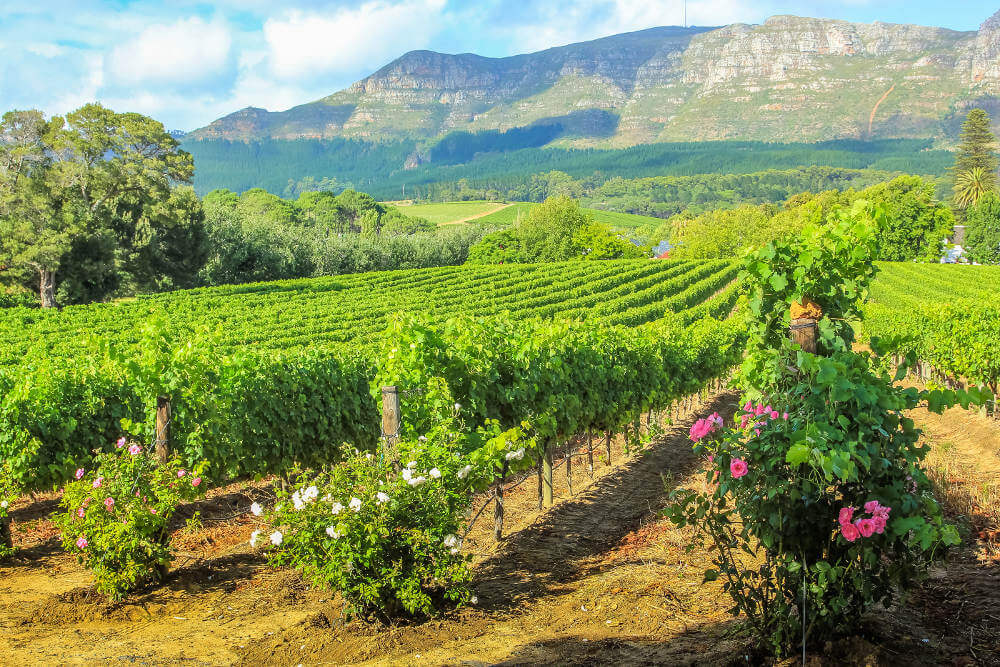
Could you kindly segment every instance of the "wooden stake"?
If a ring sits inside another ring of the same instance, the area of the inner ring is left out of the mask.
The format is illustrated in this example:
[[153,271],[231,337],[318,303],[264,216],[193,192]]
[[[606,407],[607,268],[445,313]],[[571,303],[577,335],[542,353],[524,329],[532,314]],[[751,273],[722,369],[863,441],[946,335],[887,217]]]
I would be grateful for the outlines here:
[[502,538],[504,514],[503,495],[503,488],[508,468],[508,462],[505,460],[502,465],[502,470],[496,484],[495,493],[494,522],[494,532],[495,540],[499,542]]
[[540,455],[539,457],[538,470],[538,508],[540,511],[543,507],[543,462],[544,456]]
[[395,460],[395,449],[398,442],[401,423],[399,392],[397,386],[382,386],[382,433],[384,453],[387,460]]
[[9,515],[0,518],[0,545],[6,548],[7,552],[13,550],[12,536],[10,526],[11,520]]
[[610,430],[605,431],[605,440],[607,455],[607,465],[610,466],[612,459],[612,434]]
[[154,437],[154,449],[155,455],[159,463],[163,464],[167,462],[169,458],[169,446],[170,402],[169,398],[165,396],[158,396],[157,402]]
[[567,440],[565,453],[566,461],[566,472],[568,492],[571,497],[573,495],[572,482],[572,449],[571,440]]
[[546,507],[551,507],[553,503],[553,453],[551,444],[547,444],[545,448],[543,459],[543,471],[542,480],[543,502]]
[[588,439],[588,466],[589,474],[592,478],[594,474],[593,446],[593,435],[592,430],[588,429],[587,435]]

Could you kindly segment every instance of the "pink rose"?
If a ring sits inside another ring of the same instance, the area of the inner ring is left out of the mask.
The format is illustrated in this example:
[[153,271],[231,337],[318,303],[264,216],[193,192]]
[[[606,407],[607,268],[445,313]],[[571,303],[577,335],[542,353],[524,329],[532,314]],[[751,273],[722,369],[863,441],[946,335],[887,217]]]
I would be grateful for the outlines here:
[[698,442],[706,436],[712,431],[712,425],[707,419],[698,419],[692,426],[689,432],[690,437],[693,441]]
[[91,499],[88,495],[88,497],[84,498],[83,505],[83,507],[87,507],[91,501]]
[[858,528],[854,524],[848,523],[841,526],[841,535],[849,542],[854,542],[860,535]]
[[116,445],[119,449],[125,446],[126,442],[126,437],[122,437],[117,441]]
[[746,428],[746,427],[749,422],[749,415],[745,414],[741,416],[740,421],[740,427],[741,429]]
[[712,454],[708,455],[708,460],[710,463],[714,463],[714,455],[710,455]]
[[748,470],[748,466],[746,462],[739,458],[735,458],[731,461],[730,470],[734,479],[737,479],[747,474]]
[[78,481],[79,480],[83,478],[85,474],[85,470],[82,468],[76,470],[75,477]]
[[838,520],[841,526],[852,523],[855,508],[851,507],[845,507],[840,510]]
[[104,478],[102,477],[97,477],[99,478],[95,479],[92,485],[93,488],[100,488],[102,485]]
[[156,515],[157,514],[157,510],[155,508],[151,508],[150,511],[152,515]]
[[81,550],[85,549],[88,545],[88,541],[85,537],[81,536],[76,542],[76,546]]
[[105,507],[109,512],[114,507],[115,503],[114,499],[110,497],[108,497],[104,502]]
[[783,414],[783,418],[784,420],[788,420],[789,418],[789,413],[785,412]]
[[721,427],[723,424],[723,419],[716,411],[709,416],[708,420],[713,424]]
[[879,506],[880,506],[877,500],[873,500],[865,503],[864,508],[865,512],[874,513]]
[[85,514],[85,510],[83,507],[79,508],[77,512],[77,516],[80,518],[84,518]]
[[873,523],[872,519],[865,518],[854,522],[863,537],[870,537],[874,532],[875,527]]
[[743,406],[743,410],[746,412],[750,412],[752,408],[753,407],[751,402],[747,400],[747,403]]
[[777,411],[772,410],[770,414],[770,419],[774,420],[778,419],[779,415]]
[[887,523],[885,518],[881,516],[877,515],[870,520],[872,523],[874,532],[878,534],[883,534]]
[[186,471],[182,469],[178,471],[177,476],[178,478],[182,478],[186,475]]
[[887,520],[891,509],[891,507],[881,506],[877,507],[873,513],[874,516]]
[[202,480],[200,477],[196,477],[191,482],[193,487],[198,487],[200,484]]
[[134,456],[139,454],[142,450],[141,446],[137,444],[132,444],[128,449],[129,454]]

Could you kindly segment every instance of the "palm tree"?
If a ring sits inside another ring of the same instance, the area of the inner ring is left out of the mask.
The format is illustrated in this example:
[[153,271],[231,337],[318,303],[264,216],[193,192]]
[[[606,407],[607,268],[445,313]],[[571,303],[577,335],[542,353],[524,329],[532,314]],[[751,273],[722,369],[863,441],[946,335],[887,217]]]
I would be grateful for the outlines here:
[[954,189],[956,206],[962,210],[976,204],[983,195],[996,189],[996,175],[992,171],[979,167],[975,167],[967,171],[961,172],[956,175]]

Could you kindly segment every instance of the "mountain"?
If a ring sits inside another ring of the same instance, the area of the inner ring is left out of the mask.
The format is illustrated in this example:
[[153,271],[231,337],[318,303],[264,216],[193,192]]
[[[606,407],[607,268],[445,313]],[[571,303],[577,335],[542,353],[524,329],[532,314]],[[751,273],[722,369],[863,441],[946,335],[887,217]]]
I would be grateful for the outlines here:
[[[760,25],[735,24],[718,28],[661,27],[505,58],[414,50],[346,89],[316,101],[276,113],[252,107],[235,112],[185,136],[186,143],[209,139],[249,141],[264,139],[355,139],[367,142],[414,141],[421,150],[450,132],[502,132],[512,128],[557,127],[544,140],[556,146],[593,146],[611,148],[666,141],[750,140],[763,141],[816,141],[840,138],[951,138],[964,112],[973,104],[1000,111],[1000,11],[974,31],[961,32],[935,27],[777,16]],[[417,164],[427,156],[421,153],[410,160]]]

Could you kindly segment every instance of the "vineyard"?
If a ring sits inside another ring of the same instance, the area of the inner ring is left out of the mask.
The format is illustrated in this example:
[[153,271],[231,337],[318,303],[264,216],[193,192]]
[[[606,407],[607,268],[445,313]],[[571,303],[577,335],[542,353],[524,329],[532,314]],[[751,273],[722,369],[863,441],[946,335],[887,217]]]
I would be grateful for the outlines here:
[[911,354],[922,363],[921,371],[926,380],[934,377],[951,385],[965,384],[986,385],[994,395],[1000,393],[1000,335],[1000,267],[947,265],[885,264],[873,287],[870,301],[865,308],[864,335],[879,337],[887,349],[899,358]]
[[201,328],[217,330],[222,351],[248,347],[286,351],[334,343],[366,341],[385,330],[390,313],[423,312],[442,320],[457,315],[479,316],[505,314],[517,319],[558,317],[610,324],[638,325],[680,312],[688,322],[705,314],[726,316],[735,304],[735,264],[719,261],[694,262],[626,260],[618,261],[470,267],[463,266],[387,272],[199,289],[147,296],[119,303],[67,307],[60,312],[31,309],[10,309],[0,312],[0,364],[13,364],[35,347],[46,356],[74,356],[92,337],[121,346],[135,345],[144,322],[160,313],[168,330],[182,334]]
[[[774,313],[787,314],[792,285],[758,262],[620,260],[616,261],[436,268],[188,290],[58,311],[17,308],[0,310],[0,453],[5,461],[0,496],[64,487],[63,503],[70,511],[56,518],[65,545],[98,574],[107,558],[133,559],[132,579],[97,574],[96,589],[114,602],[141,582],[141,573],[171,559],[162,536],[178,499],[197,500],[200,483],[230,489],[275,474],[282,490],[252,496],[273,507],[252,512],[277,530],[268,536],[253,532],[252,548],[269,539],[272,565],[293,566],[314,583],[340,591],[355,611],[423,616],[442,603],[421,581],[442,581],[453,604],[475,604],[460,549],[463,537],[482,547],[485,535],[468,527],[472,497],[495,509],[496,538],[523,520],[503,510],[533,504],[535,471],[539,510],[554,504],[554,468],[563,467],[565,494],[573,496],[573,459],[588,461],[577,484],[595,476],[594,458],[610,466],[614,454],[646,475],[634,502],[654,502],[662,468],[682,459],[686,475],[712,459],[731,478],[717,488],[724,494],[746,473],[756,480],[746,490],[775,483],[751,447],[776,448],[775,469],[808,463],[837,477],[866,503],[858,469],[877,449],[876,440],[858,435],[871,452],[802,455],[784,440],[811,409],[773,395],[776,407],[756,405],[756,440],[744,429],[690,455],[690,440],[669,427],[714,393],[766,330],[787,339],[787,327]],[[996,385],[997,269],[882,263],[859,333],[866,343],[876,336],[900,363],[907,354],[926,361],[951,386]],[[835,424],[857,417],[859,428],[894,432],[901,422],[879,406],[968,403],[972,394],[893,394],[883,380],[858,376],[869,371],[845,349],[837,348],[837,370],[820,356],[796,380],[821,404],[823,391],[844,392],[841,372],[881,398],[845,408]],[[942,524],[935,505],[905,504],[899,479],[926,481],[917,467],[884,471],[880,495],[927,544],[953,543],[953,528]],[[400,388],[401,429],[389,439],[378,400],[387,384]],[[622,539],[611,496],[596,492],[606,506],[590,528],[602,541]],[[733,417],[732,393],[690,430],[695,442]],[[169,399],[169,444],[175,459],[158,465],[144,449],[160,441],[162,398]],[[399,552],[424,554],[429,570],[396,573]],[[902,429],[896,447],[908,466],[916,461],[913,430]],[[824,346],[848,336],[839,318],[820,327]],[[675,514],[682,527],[701,524],[708,505],[690,505],[690,515]],[[849,283],[816,267],[811,270],[839,296]],[[907,557],[906,531],[886,536],[886,546]],[[763,271],[763,292],[747,291],[746,268]],[[132,520],[151,545],[129,553]],[[748,308],[778,322],[758,330],[747,319]],[[775,503],[787,493],[745,496],[740,503]],[[543,533],[540,542],[557,553],[564,543]],[[779,647],[790,643],[777,629],[763,629]],[[665,432],[673,450],[657,446],[643,454]],[[519,539],[514,547],[526,559],[532,548]],[[851,303],[847,296],[825,297],[830,305]],[[627,511],[628,522],[642,514],[638,506]],[[803,512],[794,502],[782,511]],[[149,507],[144,494],[161,499]]]

